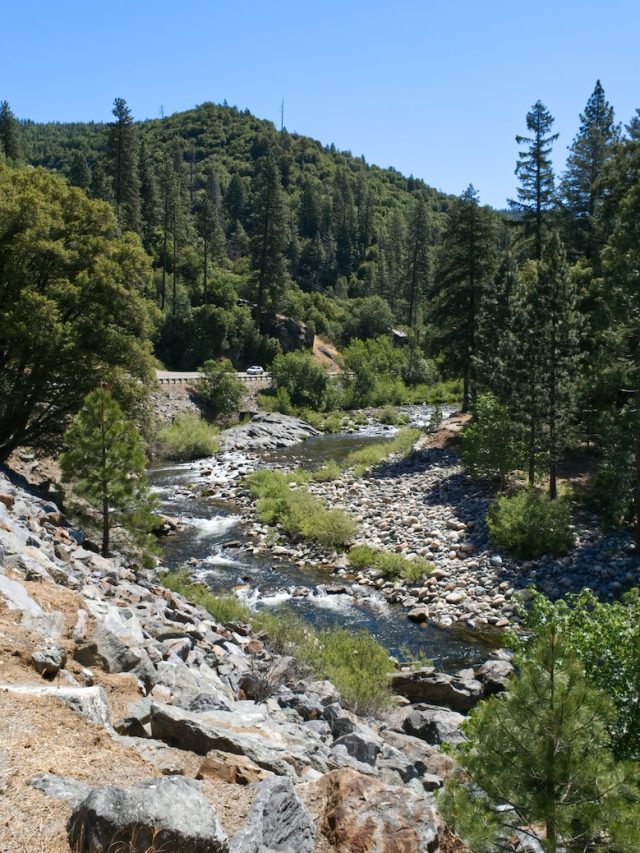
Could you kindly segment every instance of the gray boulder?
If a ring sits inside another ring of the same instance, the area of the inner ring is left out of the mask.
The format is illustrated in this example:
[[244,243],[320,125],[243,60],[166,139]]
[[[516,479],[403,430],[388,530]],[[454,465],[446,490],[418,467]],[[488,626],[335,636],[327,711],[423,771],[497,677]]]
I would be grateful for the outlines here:
[[471,710],[483,697],[483,685],[474,678],[471,670],[452,675],[436,672],[431,667],[408,672],[401,672],[393,674],[391,678],[391,687],[394,692],[407,698],[412,702],[427,702],[434,705],[445,706],[455,711],[464,712]]
[[505,691],[507,686],[508,680],[513,673],[514,669],[510,660],[501,658],[499,659],[490,659],[485,662],[475,670],[475,676],[482,684],[484,688],[484,692],[486,696],[495,695]]
[[88,796],[75,807],[67,823],[67,832],[71,848],[79,853],[108,853],[120,845],[131,853],[146,853],[149,849],[183,851],[191,853],[228,853],[228,840],[215,812],[203,794],[199,782],[179,776],[166,776],[142,782],[129,789],[119,789],[109,786],[92,789]]
[[374,766],[381,747],[380,740],[372,735],[366,735],[362,733],[351,732],[341,737],[334,741],[333,748],[343,746],[350,755],[360,762]]
[[83,665],[89,667],[98,666],[110,673],[132,672],[142,683],[147,691],[154,685],[156,678],[156,671],[145,649],[131,647],[122,639],[103,625],[99,624],[91,640],[80,644],[74,653],[74,658]]
[[105,692],[101,687],[94,686],[88,687],[68,687],[46,686],[27,684],[0,684],[0,690],[23,695],[42,696],[49,696],[61,701],[89,722],[104,727],[110,728],[110,717],[109,708]]
[[234,714],[229,714],[229,727],[225,726],[211,714],[188,712],[176,707],[152,703],[150,715],[152,736],[170,745],[204,755],[215,749],[233,754],[246,756],[259,766],[280,775],[296,774],[293,768],[287,761],[290,757],[288,749],[282,741],[270,740],[264,737],[232,728]]
[[436,745],[446,743],[457,744],[465,740],[461,730],[465,717],[457,712],[435,706],[420,706],[411,711],[404,719],[403,728],[404,732],[410,735],[421,739],[432,745]]
[[297,795],[291,781],[285,778],[271,777],[258,784],[252,806],[244,825],[231,841],[230,853],[312,853],[315,841],[315,828],[309,812]]
[[43,678],[53,679],[65,665],[67,657],[65,650],[55,645],[47,645],[38,649],[32,653],[32,662],[35,669]]

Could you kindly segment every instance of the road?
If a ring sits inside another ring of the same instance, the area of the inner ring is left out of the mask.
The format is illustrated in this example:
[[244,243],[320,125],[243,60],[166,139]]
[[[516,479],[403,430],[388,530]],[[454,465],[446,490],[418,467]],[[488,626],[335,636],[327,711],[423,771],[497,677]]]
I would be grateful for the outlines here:
[[[195,371],[189,372],[157,370],[156,375],[160,384],[186,384],[191,383],[200,378],[201,373]],[[270,374],[266,372],[258,376],[250,375],[245,372],[237,371],[236,376],[249,387],[267,387],[271,385],[271,378]]]

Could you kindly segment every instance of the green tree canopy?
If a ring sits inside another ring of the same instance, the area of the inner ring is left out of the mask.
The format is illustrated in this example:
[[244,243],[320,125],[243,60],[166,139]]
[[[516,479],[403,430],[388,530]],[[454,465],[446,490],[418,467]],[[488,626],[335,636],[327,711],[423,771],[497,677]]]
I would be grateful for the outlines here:
[[89,200],[80,190],[69,187],[64,180],[40,169],[21,170],[0,165],[0,459],[6,458],[15,446],[23,444],[55,449],[70,417],[78,411],[87,393],[101,382],[109,382],[118,371],[138,380],[149,381],[153,368],[150,341],[155,313],[152,303],[144,297],[150,285],[150,265],[137,237],[130,233],[120,237],[113,211],[107,204]]
[[76,492],[100,512],[102,523],[102,556],[109,554],[111,529],[116,524],[120,524],[134,534],[147,534],[152,527],[152,503],[145,474],[146,460],[145,445],[135,426],[127,420],[121,408],[107,389],[97,389],[87,396],[84,405],[65,434],[66,451],[60,457],[64,480],[73,483]]
[[535,826],[541,823],[545,829],[543,847],[549,853],[561,850],[583,850],[635,851],[640,843],[639,800],[636,769],[615,761],[609,749],[607,727],[614,713],[610,702],[587,681],[582,665],[564,643],[561,632],[550,625],[530,647],[505,695],[481,703],[464,726],[468,740],[458,751],[463,787],[450,782],[441,803],[446,815],[463,837],[468,837],[474,852],[513,849],[508,839],[516,832],[535,836]]

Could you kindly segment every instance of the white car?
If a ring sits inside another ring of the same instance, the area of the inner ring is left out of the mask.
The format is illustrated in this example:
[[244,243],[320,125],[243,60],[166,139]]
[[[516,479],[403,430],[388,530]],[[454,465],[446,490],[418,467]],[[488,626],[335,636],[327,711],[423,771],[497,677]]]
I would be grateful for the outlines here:
[[259,376],[264,374],[264,369],[260,366],[250,366],[246,371],[247,375],[254,376]]

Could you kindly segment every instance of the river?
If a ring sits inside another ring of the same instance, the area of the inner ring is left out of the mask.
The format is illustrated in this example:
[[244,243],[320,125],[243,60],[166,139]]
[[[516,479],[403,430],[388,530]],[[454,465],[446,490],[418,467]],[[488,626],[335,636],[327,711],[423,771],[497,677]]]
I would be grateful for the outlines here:
[[[180,519],[190,526],[164,541],[164,563],[169,569],[189,565],[197,577],[206,581],[214,591],[227,593],[234,591],[245,603],[254,608],[279,606],[286,603],[317,628],[337,624],[355,630],[363,629],[371,632],[393,655],[403,659],[420,653],[431,658],[440,670],[453,671],[486,659],[489,648],[482,638],[462,629],[442,629],[434,625],[421,626],[408,620],[401,606],[390,604],[375,590],[352,583],[348,577],[337,577],[321,567],[310,568],[253,554],[238,508],[232,504],[213,500],[188,487],[197,477],[192,464],[158,465],[150,471],[150,478],[160,500],[162,512]],[[275,463],[313,468],[330,459],[339,461],[349,453],[367,444],[386,440],[383,434],[373,435],[367,430],[354,434],[322,435],[280,451],[261,454],[265,464]],[[347,586],[352,594],[326,592],[327,588],[338,583]],[[295,594],[301,587],[310,591],[305,597]]]

